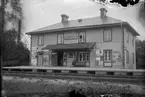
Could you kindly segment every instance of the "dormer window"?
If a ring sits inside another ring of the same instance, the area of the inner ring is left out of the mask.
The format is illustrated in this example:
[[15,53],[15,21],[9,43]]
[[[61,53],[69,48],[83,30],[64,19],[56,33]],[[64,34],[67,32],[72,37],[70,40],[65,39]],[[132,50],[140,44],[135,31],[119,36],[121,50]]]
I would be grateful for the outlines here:
[[78,37],[79,35],[79,40],[78,38],[79,43],[87,41],[86,40],[85,32],[79,32]]

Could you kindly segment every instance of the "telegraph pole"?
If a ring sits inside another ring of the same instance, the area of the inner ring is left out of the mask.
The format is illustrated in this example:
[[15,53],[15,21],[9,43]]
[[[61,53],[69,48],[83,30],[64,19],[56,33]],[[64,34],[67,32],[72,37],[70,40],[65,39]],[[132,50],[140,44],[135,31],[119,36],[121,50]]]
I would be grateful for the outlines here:
[[[4,0],[0,0],[0,37],[1,45],[0,43],[1,47],[1,55],[0,56],[1,60],[0,69],[0,73],[1,85],[0,83],[1,89],[0,88],[1,91],[2,92],[3,87],[2,80],[2,74],[3,60],[3,52],[4,54],[3,50],[3,46],[4,44],[3,43],[4,39],[3,41],[4,27]],[[2,93],[1,93],[1,97],[2,97]]]

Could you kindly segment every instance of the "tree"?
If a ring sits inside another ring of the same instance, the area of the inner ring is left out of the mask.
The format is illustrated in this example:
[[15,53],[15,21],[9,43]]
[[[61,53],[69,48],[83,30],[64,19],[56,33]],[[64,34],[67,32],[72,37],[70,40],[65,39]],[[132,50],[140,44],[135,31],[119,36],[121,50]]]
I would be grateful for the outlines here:
[[[4,16],[5,20],[4,23],[5,27],[4,32],[2,36],[3,36],[3,40],[1,41],[0,42],[2,45],[3,43],[3,58],[4,64],[3,66],[9,65],[13,65],[15,64],[12,64],[16,62],[15,60],[17,60],[17,64],[17,65],[21,64],[28,65],[29,61],[29,54],[30,52],[23,42],[20,41],[20,28],[21,30],[20,24],[19,24],[22,19],[23,19],[22,16],[23,15],[22,12],[21,0],[5,0],[4,5],[4,10],[5,8],[4,13],[5,13]],[[8,26],[9,23],[16,26],[11,26],[9,29]],[[23,62],[27,62],[25,63]],[[12,10],[9,10],[10,9]]]
[[136,65],[137,69],[145,69],[145,40],[141,41],[142,40],[136,40],[136,61],[137,67]]
[[139,19],[142,24],[145,25],[145,2],[142,2],[141,6],[140,4],[139,15]]

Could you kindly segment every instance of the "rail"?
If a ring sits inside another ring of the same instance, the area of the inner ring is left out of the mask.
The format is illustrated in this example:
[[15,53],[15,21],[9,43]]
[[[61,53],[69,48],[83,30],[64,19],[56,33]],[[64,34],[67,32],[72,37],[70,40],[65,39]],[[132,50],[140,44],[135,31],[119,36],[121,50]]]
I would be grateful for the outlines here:
[[108,75],[115,76],[122,76],[126,77],[124,76],[137,77],[144,77],[145,75],[145,70],[125,69],[107,69],[91,68],[82,68],[66,67],[38,67],[24,66],[20,66],[18,67],[3,67],[2,69],[4,73],[7,72],[15,72],[30,73],[52,73],[57,74],[55,73],[59,74],[57,73],[66,74],[75,74],[90,75],[90,74],[93,75],[99,75],[110,76]]

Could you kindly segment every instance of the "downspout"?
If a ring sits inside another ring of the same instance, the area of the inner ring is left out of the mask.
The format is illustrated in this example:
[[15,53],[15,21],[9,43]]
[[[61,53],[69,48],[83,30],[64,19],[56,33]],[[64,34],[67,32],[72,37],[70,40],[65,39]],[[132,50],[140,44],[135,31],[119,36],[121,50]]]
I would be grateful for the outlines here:
[[121,21],[121,25],[122,35],[123,33],[122,38],[122,55],[123,53],[122,57],[123,65],[123,69],[125,69],[125,63],[124,50],[124,32],[122,23]]
[[30,59],[29,57],[30,61],[29,59],[29,64],[31,67],[32,63],[31,65],[32,59],[32,34],[30,37]]

